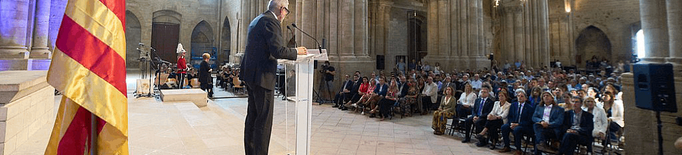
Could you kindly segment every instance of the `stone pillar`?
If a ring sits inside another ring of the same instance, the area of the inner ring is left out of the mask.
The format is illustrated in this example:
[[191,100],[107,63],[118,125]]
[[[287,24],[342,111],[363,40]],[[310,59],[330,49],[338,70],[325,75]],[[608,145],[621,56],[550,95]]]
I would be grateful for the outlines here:
[[516,59],[524,60],[525,47],[524,38],[526,35],[526,31],[525,33],[524,28],[528,26],[523,23],[524,20],[523,15],[524,14],[523,9],[521,5],[517,5],[512,7],[512,9],[513,13],[509,16],[513,16],[513,46],[513,50],[512,50],[514,54]]
[[[315,37],[317,36],[315,31],[318,23],[317,20],[317,8],[315,0],[303,0],[302,8],[301,13],[303,23],[296,25],[299,27],[304,31]],[[301,40],[299,43],[301,45],[311,49],[313,49],[317,48],[317,45],[315,41],[309,37],[305,36],[300,36]]]
[[540,43],[541,47],[538,49],[542,52],[540,63],[542,65],[538,65],[538,67],[542,67],[546,64],[549,68],[550,58],[550,50],[549,39],[550,41],[549,32],[549,21],[548,23],[549,18],[548,13],[549,13],[548,4],[548,0],[539,0],[539,7],[542,9],[539,11],[540,23],[541,25],[539,34],[541,35],[540,38]]
[[29,54],[27,48],[27,37],[26,37],[28,29],[29,13],[29,0],[4,0],[0,2],[0,24],[0,56],[4,59],[13,59],[11,58],[27,59]]
[[[468,50],[469,50],[468,41],[470,41],[469,34],[471,33],[469,30],[469,26],[468,15],[469,13],[467,12],[469,3],[467,3],[467,0],[460,0],[459,3],[459,19],[460,27],[459,31],[461,32],[459,36],[458,37],[460,40],[459,44],[460,46],[460,56],[463,60],[467,60],[469,59]],[[467,61],[462,61],[460,62],[464,62],[459,69],[468,68],[468,64]],[[430,19],[429,22],[431,22]],[[430,41],[429,44],[431,44]]]
[[669,56],[668,24],[666,18],[666,8],[664,0],[640,0],[640,14],[642,26],[643,31],[645,36],[646,52],[645,56],[641,58],[643,62],[658,63],[663,63],[666,61],[664,59]]
[[339,43],[339,47],[338,52],[340,57],[344,57],[353,56],[354,44],[353,30],[354,22],[353,17],[354,13],[352,10],[351,6],[354,6],[354,0],[341,0],[342,2],[339,8],[340,17],[339,28],[340,36],[338,41]]
[[[465,33],[458,31],[461,29],[459,29],[461,25],[460,21],[458,20],[460,16],[460,5],[459,1],[449,1],[450,5],[450,19],[448,20],[451,20],[450,27],[451,42],[449,43],[450,45],[450,50],[448,54],[451,58],[449,62],[442,63],[442,65],[453,66],[456,68],[463,65],[461,56],[462,50],[460,49],[460,45],[459,43],[461,39],[460,37],[460,33]],[[454,69],[452,68],[448,68],[449,70]]]
[[[433,21],[431,22],[437,22],[438,24],[438,49],[439,49],[435,54],[440,58],[445,58],[449,56],[447,54],[450,50],[450,45],[448,44],[450,41],[450,28],[449,30],[451,19],[450,21],[450,16],[448,2],[447,0],[438,0],[437,4],[438,10],[437,9],[438,18],[441,20]],[[444,60],[442,60],[438,62],[444,62]],[[434,65],[436,63],[434,63],[430,65]]]
[[425,59],[429,60],[438,57],[437,54],[439,50],[439,43],[438,39],[439,29],[438,20],[439,22],[438,13],[438,1],[436,0],[432,0],[427,2],[428,7],[427,16],[428,25],[427,30],[427,43],[428,41],[427,49],[428,53]]
[[670,57],[667,62],[671,62],[675,64],[682,64],[682,6],[682,1],[678,0],[666,0],[667,12],[667,16],[669,40],[669,49],[670,49],[669,53]]
[[51,0],[37,0],[36,4],[35,23],[33,37],[33,43],[30,54],[30,58],[47,59],[51,57],[51,53],[48,47],[49,20],[50,14]]

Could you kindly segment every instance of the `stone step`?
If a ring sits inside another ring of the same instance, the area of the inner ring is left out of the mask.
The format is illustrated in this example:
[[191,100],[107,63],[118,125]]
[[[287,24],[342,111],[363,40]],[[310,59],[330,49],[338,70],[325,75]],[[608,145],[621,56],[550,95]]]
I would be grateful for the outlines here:
[[170,89],[168,90],[161,90],[161,100],[165,102],[187,101],[191,101],[192,102],[198,107],[205,107],[207,104],[208,99],[207,97],[207,93],[204,91],[200,89]]

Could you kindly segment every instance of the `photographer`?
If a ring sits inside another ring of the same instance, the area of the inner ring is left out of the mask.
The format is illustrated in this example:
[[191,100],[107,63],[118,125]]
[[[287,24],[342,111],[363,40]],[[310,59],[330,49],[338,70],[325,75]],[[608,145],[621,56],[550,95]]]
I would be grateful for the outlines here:
[[[328,101],[331,101],[331,97],[333,96],[334,92],[332,92],[333,88],[333,84],[335,72],[335,68],[334,67],[330,65],[329,61],[325,61],[323,65],[322,64],[322,68],[321,72],[323,73],[323,81],[319,88],[319,92],[320,90],[321,94],[325,94],[327,95],[326,99],[324,100]],[[321,98],[325,98],[326,97],[323,97]]]

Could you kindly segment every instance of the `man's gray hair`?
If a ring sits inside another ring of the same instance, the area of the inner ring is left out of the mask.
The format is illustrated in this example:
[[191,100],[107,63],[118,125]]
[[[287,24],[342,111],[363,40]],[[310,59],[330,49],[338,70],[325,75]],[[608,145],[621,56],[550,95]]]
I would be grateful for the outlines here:
[[278,11],[275,9],[278,9],[282,7],[283,6],[288,6],[289,3],[288,0],[270,0],[268,7],[268,10],[271,11]]

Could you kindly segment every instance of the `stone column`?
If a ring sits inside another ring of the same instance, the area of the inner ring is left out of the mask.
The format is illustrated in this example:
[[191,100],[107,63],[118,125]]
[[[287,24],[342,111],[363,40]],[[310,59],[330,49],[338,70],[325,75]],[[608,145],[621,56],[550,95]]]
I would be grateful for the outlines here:
[[[543,65],[547,65],[549,68],[550,58],[550,50],[549,39],[550,41],[549,32],[549,24],[548,19],[549,21],[548,11],[549,13],[548,4],[548,0],[539,0],[540,4],[539,5],[541,9],[539,13],[541,18],[540,20],[542,25],[541,24],[540,33],[541,37],[540,39],[541,43],[540,44],[541,46],[539,50],[542,51],[542,55],[543,56],[539,57],[543,59],[539,62]],[[542,66],[537,66],[540,67],[544,67]]]
[[[459,44],[460,40],[460,33],[464,33],[459,31],[460,23],[459,19],[460,11],[460,6],[459,1],[449,1],[450,3],[450,19],[447,19],[451,21],[450,26],[450,31],[451,39],[449,45],[450,43],[450,52],[448,52],[448,55],[450,55],[452,61],[447,62],[442,64],[443,65],[453,66],[457,68],[462,65],[461,64],[461,55],[462,51]],[[453,68],[448,68],[451,69]]]
[[682,7],[682,1],[678,0],[666,0],[667,12],[668,31],[669,37],[669,49],[670,49],[669,53],[670,57],[667,61],[672,63],[682,65]]
[[[316,37],[317,17],[317,8],[315,0],[304,0],[302,6],[301,14],[303,23],[296,25],[299,27],[304,31],[310,34],[311,36]],[[315,49],[319,47],[318,46],[314,40],[309,37],[308,37],[303,34],[304,35],[299,37],[301,37],[301,41],[300,43],[301,45],[311,49]]]
[[656,63],[663,63],[666,61],[664,59],[669,56],[669,45],[668,26],[666,18],[666,8],[664,0],[640,0],[640,15],[641,19],[642,27],[645,37],[645,42],[646,46],[645,49],[646,53],[644,57],[640,58],[645,62]]
[[[450,28],[449,30],[451,20],[450,19],[449,9],[448,2],[447,0],[438,0],[438,18],[441,20],[435,21],[432,22],[438,22],[438,49],[439,49],[436,53],[436,55],[440,58],[445,58],[449,56],[447,54],[450,50],[450,44],[449,46],[450,38]],[[442,59],[441,63],[445,61],[443,60]],[[434,65],[436,63],[434,63],[430,65]]]
[[428,44],[427,47],[428,53],[425,59],[429,60],[437,57],[440,45],[439,47],[440,42],[438,41],[439,27],[438,22],[439,24],[438,11],[438,1],[436,0],[432,0],[427,2],[428,7],[427,16],[427,26],[428,24],[427,31],[427,40]]
[[341,0],[342,2],[339,8],[340,19],[339,26],[339,47],[338,52],[340,57],[344,57],[353,56],[354,45],[353,36],[354,35],[353,30],[354,22],[353,18],[354,14],[351,7],[354,6],[354,0]]
[[28,59],[28,54],[26,36],[28,29],[29,4],[29,0],[4,0],[0,2],[0,24],[0,56],[4,59],[13,59],[11,58]]
[[504,22],[502,22],[505,26],[503,30],[503,42],[502,40],[503,46],[502,51],[508,54],[506,54],[507,58],[506,59],[511,63],[515,62],[516,58],[516,54],[514,51],[514,21],[513,12],[514,12],[513,8],[507,7],[505,7],[504,10],[503,14],[504,18]]
[[[355,12],[354,17],[354,39],[353,37],[354,43],[354,55],[357,57],[362,57],[369,58],[368,52],[368,27],[367,20],[368,16],[367,9],[367,0],[355,0],[354,5],[355,3],[354,12]],[[382,21],[387,25],[390,15],[390,8],[393,3],[389,3],[382,5],[384,18]],[[384,41],[387,35],[384,32]],[[387,27],[383,30],[386,31]]]
[[518,5],[515,6],[511,8],[513,12],[511,16],[513,16],[514,20],[513,27],[514,36],[513,37],[513,41],[514,46],[513,51],[516,59],[520,59],[523,60],[524,58],[525,47],[523,46],[525,45],[524,40],[526,33],[523,29],[528,26],[524,24],[523,20],[524,22],[523,14],[524,14],[522,6]]
[[37,0],[36,4],[35,23],[33,37],[33,43],[30,54],[30,58],[46,59],[51,57],[50,51],[48,47],[49,24],[50,10],[51,4],[50,0]]
[[[471,33],[469,30],[469,23],[468,16],[469,12],[467,12],[469,3],[465,0],[460,0],[459,3],[459,19],[460,27],[459,31],[461,32],[459,36],[458,37],[460,40],[459,44],[460,46],[460,57],[464,60],[468,60],[468,46],[468,41],[470,41],[469,34]],[[461,62],[465,62],[460,69],[467,68],[468,68],[466,61]],[[431,44],[430,41],[429,44]],[[431,22],[433,21],[428,21]]]

